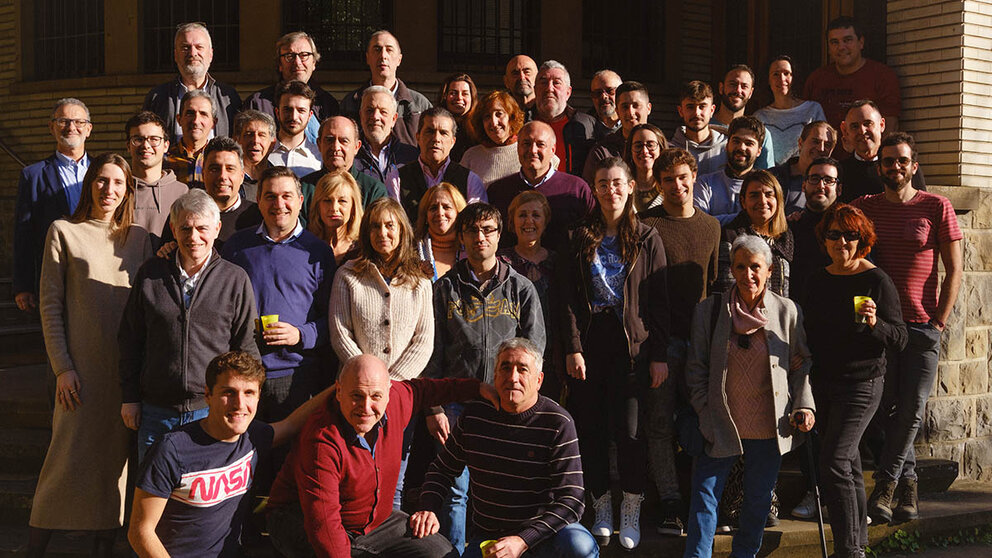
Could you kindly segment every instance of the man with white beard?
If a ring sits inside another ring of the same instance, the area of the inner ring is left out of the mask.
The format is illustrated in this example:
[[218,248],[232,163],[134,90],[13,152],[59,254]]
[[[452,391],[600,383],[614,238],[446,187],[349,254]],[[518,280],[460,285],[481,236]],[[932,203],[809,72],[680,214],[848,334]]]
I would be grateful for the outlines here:
[[595,118],[585,113],[579,112],[568,104],[572,90],[569,72],[565,66],[555,60],[548,60],[542,64],[539,71],[535,88],[536,94],[536,118],[550,125],[554,131],[557,145],[555,152],[561,162],[558,169],[574,175],[581,176],[587,154],[592,146]]

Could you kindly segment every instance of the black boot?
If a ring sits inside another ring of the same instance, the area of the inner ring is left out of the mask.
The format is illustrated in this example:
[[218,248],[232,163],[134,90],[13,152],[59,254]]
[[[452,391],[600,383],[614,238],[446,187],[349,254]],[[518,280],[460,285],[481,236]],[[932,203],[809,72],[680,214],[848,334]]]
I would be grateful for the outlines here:
[[897,485],[896,481],[880,480],[877,480],[873,491],[867,502],[867,508],[868,514],[876,524],[884,524],[889,523],[892,519],[892,508],[894,496]]
[[914,520],[919,517],[918,502],[918,484],[916,479],[903,478],[899,482],[897,492],[897,505],[893,510],[892,514],[894,522],[904,522]]

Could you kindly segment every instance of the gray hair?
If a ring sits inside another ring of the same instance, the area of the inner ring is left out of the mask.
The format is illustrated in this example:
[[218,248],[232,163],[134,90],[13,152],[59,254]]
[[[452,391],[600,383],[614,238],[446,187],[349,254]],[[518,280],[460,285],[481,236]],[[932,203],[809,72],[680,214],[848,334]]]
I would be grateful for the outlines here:
[[211,223],[216,223],[220,222],[220,213],[216,202],[202,189],[194,188],[181,196],[172,204],[169,214],[170,223],[177,228],[180,224],[180,218],[185,214],[190,214],[196,217],[206,218]]
[[594,73],[590,81],[600,78],[604,79],[608,76],[615,76],[622,82],[624,81],[619,74],[613,70],[607,69],[603,69]]
[[376,31],[371,34],[367,43],[366,50],[367,51],[373,40],[382,35],[388,35],[392,37],[396,41],[397,47],[400,47],[399,49],[401,52],[401,47],[398,40],[395,34],[385,29],[381,29]]
[[52,114],[52,118],[54,118],[61,108],[68,105],[74,105],[80,107],[85,111],[87,120],[91,120],[90,112],[87,106],[79,99],[70,97],[60,99],[55,103]]
[[315,64],[319,62],[321,58],[320,53],[316,46],[314,39],[307,33],[303,31],[297,31],[285,34],[277,40],[276,45],[277,65],[281,54],[281,49],[283,46],[287,46],[300,39],[307,39],[313,52],[314,60]]
[[185,109],[189,102],[191,100],[195,98],[204,98],[208,100],[211,106],[211,113],[215,124],[218,119],[218,109],[217,104],[214,99],[206,90],[200,89],[194,89],[189,91],[185,94],[180,102],[180,108],[179,110],[180,116]]
[[177,42],[182,34],[192,31],[201,31],[206,34],[208,41],[208,45],[212,50],[212,38],[207,28],[201,23],[194,22],[190,23],[185,23],[178,26],[174,39],[174,44]]
[[394,113],[398,111],[398,104],[392,92],[386,87],[379,85],[372,85],[364,90],[362,94],[362,103],[364,104],[366,98],[378,93],[387,95],[390,101]]
[[761,256],[764,260],[767,266],[771,267],[773,262],[771,249],[765,240],[757,236],[748,234],[739,236],[733,241],[730,252],[730,259],[732,263],[737,252],[742,250],[753,255]]
[[253,122],[261,122],[268,127],[272,137],[276,137],[277,133],[277,126],[273,117],[267,113],[252,109],[241,111],[235,118],[234,123],[234,134],[239,137],[243,131],[244,127]]
[[558,69],[563,71],[565,84],[570,87],[571,86],[570,75],[566,67],[561,63],[555,60],[547,60],[541,64],[538,74],[540,74],[553,69]]
[[504,351],[518,349],[522,350],[533,358],[537,371],[543,371],[543,353],[534,342],[526,338],[520,337],[504,340],[498,347],[497,354],[497,362],[499,357]]

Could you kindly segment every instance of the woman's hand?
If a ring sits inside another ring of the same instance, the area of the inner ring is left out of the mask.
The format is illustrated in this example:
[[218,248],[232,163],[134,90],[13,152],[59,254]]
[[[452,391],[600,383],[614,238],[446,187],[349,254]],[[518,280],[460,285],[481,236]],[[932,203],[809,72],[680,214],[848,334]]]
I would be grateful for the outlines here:
[[805,433],[811,431],[815,423],[815,417],[813,411],[809,409],[800,409],[795,411],[790,418],[790,423],[792,426]]
[[426,416],[426,424],[430,434],[442,444],[446,442],[450,432],[450,425],[447,417],[444,412]]
[[79,392],[81,385],[77,373],[73,370],[68,370],[57,376],[56,400],[66,411],[74,411],[76,407],[81,405],[81,398]]
[[586,367],[583,354],[581,353],[571,353],[566,356],[566,370],[569,376],[584,381],[586,378]]
[[874,300],[867,300],[861,304],[859,312],[860,315],[864,316],[869,327],[874,328],[877,322],[877,306]]

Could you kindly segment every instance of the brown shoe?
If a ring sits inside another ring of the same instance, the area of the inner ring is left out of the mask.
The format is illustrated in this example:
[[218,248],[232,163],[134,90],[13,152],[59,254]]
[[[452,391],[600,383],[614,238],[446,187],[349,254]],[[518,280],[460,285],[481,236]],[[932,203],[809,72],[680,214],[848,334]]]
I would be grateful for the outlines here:
[[868,514],[876,524],[882,524],[889,523],[892,519],[892,510],[893,500],[897,485],[896,481],[877,480],[872,493],[867,502],[867,508]]
[[898,523],[914,520],[919,517],[918,502],[918,483],[916,479],[903,478],[899,482],[896,492],[897,496],[897,505],[892,512],[893,521]]

